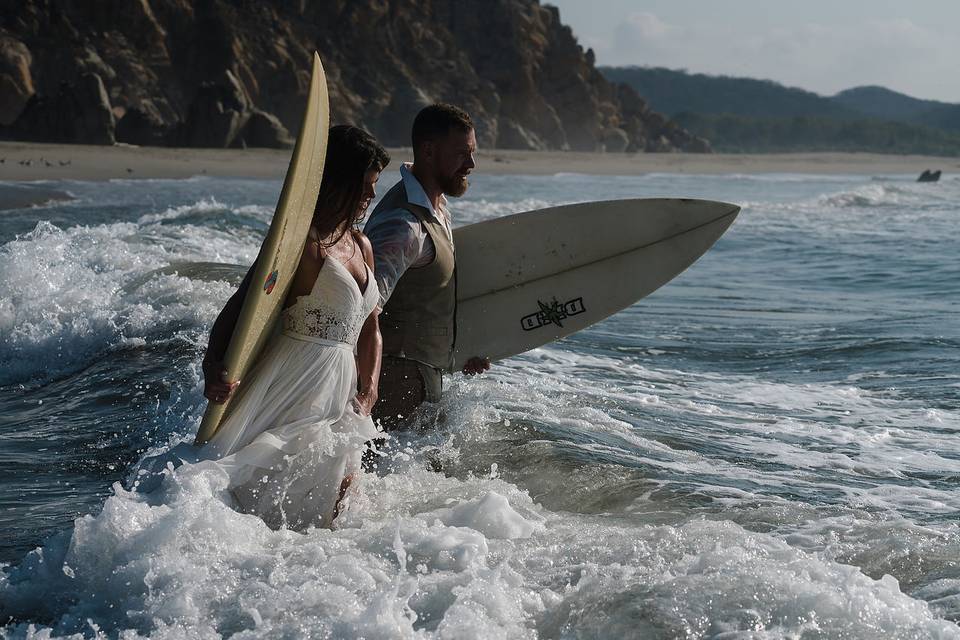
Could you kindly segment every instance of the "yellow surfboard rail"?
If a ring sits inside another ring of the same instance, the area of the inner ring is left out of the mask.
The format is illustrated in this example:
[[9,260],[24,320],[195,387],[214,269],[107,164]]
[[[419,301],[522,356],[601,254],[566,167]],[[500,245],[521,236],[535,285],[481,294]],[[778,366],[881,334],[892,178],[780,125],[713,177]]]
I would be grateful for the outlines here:
[[[329,128],[329,100],[325,74],[319,55],[314,53],[312,77],[302,127],[296,143],[272,222],[257,258],[253,277],[224,357],[224,367],[229,381],[243,380],[270,337],[281,312],[302,254],[318,196],[324,165]],[[222,404],[209,402],[197,433],[194,444],[200,445],[211,439],[230,410],[232,400]]]

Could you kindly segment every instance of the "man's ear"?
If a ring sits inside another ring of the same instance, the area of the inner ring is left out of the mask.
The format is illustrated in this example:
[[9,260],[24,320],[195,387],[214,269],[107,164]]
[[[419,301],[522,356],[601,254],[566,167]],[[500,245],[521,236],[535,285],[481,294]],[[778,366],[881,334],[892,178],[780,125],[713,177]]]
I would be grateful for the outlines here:
[[435,142],[431,140],[428,140],[421,143],[420,148],[420,153],[425,160],[432,160],[436,150]]

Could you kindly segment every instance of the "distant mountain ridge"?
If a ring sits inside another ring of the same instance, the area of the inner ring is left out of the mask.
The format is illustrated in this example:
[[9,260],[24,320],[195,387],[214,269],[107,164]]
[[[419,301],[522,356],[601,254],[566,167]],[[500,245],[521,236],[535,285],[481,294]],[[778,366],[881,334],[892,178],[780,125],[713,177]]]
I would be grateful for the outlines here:
[[863,86],[841,91],[830,99],[859,112],[881,118],[898,121],[915,123],[951,131],[960,131],[960,104],[920,99],[879,86]]
[[903,120],[917,118],[925,113],[945,107],[957,106],[949,103],[920,99],[879,86],[871,85],[856,87],[842,91],[833,96],[832,100],[862,113],[894,120]]
[[713,76],[663,68],[633,67],[598,67],[610,81],[627,83],[649,102],[652,108],[671,115],[687,112],[706,114],[728,114],[769,117],[810,116],[857,117],[857,113],[843,104],[803,89],[787,87],[773,81],[741,77]]
[[647,100],[651,108],[666,114],[695,134],[709,139],[716,150],[738,152],[830,150],[960,155],[960,105],[916,98],[883,87],[867,86],[849,89],[829,97],[767,80],[689,73],[685,71],[645,67],[598,67],[609,80],[628,84]]

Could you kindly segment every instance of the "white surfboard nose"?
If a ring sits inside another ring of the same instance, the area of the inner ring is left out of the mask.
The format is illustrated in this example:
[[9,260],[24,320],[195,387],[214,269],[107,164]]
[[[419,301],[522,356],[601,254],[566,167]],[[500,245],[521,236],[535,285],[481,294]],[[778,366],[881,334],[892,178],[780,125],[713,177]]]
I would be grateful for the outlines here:
[[690,266],[728,229],[741,209],[738,205],[708,200],[657,198],[580,203],[527,212],[463,227],[456,230],[458,286],[457,332],[454,369],[475,354],[495,359],[520,353],[574,332],[603,319],[651,293]]

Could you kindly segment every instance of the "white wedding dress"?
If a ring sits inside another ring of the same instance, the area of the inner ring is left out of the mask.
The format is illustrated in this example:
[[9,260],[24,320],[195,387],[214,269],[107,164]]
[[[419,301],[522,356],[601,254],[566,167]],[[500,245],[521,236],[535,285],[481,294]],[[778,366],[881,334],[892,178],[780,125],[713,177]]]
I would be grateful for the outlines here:
[[381,436],[370,417],[359,415],[352,406],[357,386],[355,350],[361,327],[380,299],[370,267],[364,292],[344,265],[331,257],[326,258],[310,294],[298,298],[283,314],[283,332],[274,337],[238,389],[220,428],[200,452],[200,457],[225,469],[230,478],[229,488],[240,510],[260,516],[269,526],[301,530],[310,526],[329,527],[343,506],[338,504],[344,479],[351,478],[351,491],[361,475],[361,458],[366,442]]

